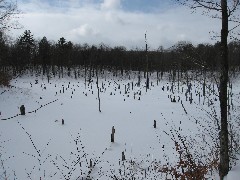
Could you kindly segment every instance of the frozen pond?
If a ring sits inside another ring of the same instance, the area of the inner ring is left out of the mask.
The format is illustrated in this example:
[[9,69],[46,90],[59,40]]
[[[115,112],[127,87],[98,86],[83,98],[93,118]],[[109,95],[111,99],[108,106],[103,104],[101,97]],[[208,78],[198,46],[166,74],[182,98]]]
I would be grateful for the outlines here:
[[[102,179],[127,178],[134,177],[138,179],[176,179],[171,171],[162,173],[164,167],[172,167],[179,162],[178,142],[181,147],[185,141],[192,155],[198,154],[197,160],[205,161],[207,155],[210,160],[214,160],[214,149],[216,141],[219,112],[219,105],[217,87],[213,80],[207,79],[204,86],[200,75],[189,75],[189,79],[177,77],[173,78],[169,73],[164,73],[162,77],[156,73],[150,74],[150,87],[146,91],[144,73],[132,72],[123,76],[105,72],[98,75],[98,88],[96,75],[90,79],[82,77],[76,79],[68,77],[51,77],[49,81],[46,76],[39,76],[23,75],[11,81],[11,88],[1,88],[0,103],[1,118],[0,125],[0,148],[2,165],[0,165],[0,175],[13,179],[14,175],[18,179],[57,179],[85,179],[89,177],[93,179]],[[236,102],[230,101],[230,105],[237,104],[239,96],[239,88],[234,81],[234,87],[231,92]],[[217,171],[207,174],[207,178],[218,179]],[[19,109],[22,104],[26,109],[26,115],[19,115]],[[230,106],[232,110],[232,118],[236,113],[238,106]],[[110,142],[113,125],[115,129],[114,142]],[[122,153],[124,153],[126,160],[122,162]],[[100,113],[99,108],[98,89],[100,100]],[[154,129],[154,119],[157,123]],[[203,164],[208,162],[200,162]]]

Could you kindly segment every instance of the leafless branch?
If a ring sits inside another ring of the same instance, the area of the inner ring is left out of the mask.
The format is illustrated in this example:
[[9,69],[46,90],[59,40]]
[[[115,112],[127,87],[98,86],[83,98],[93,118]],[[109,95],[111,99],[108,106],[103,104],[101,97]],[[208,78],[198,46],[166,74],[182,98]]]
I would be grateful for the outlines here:
[[10,0],[11,1],[5,0],[0,0],[0,30],[8,29],[11,28],[15,28],[15,26],[18,27],[14,24],[9,24],[10,20],[14,18],[15,16],[16,15],[20,13],[17,7],[17,2],[14,2]]
[[233,0],[234,3],[232,9],[229,9],[229,18],[233,13],[234,12],[235,12],[237,8],[240,4],[240,1],[238,0]]

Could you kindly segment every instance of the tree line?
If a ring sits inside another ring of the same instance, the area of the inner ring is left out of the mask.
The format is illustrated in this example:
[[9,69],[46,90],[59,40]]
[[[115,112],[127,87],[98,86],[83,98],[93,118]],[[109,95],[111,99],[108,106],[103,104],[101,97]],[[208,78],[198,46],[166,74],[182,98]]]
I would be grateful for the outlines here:
[[[126,47],[122,46],[111,47],[103,43],[98,45],[80,44],[75,44],[62,37],[57,41],[51,41],[44,37],[40,40],[36,40],[30,30],[25,30],[23,34],[17,38],[14,42],[9,42],[3,32],[0,32],[0,66],[12,66],[20,69],[30,66],[28,65],[36,66],[40,65],[45,72],[47,66],[71,67],[78,65],[92,67],[98,66],[103,67],[111,67],[119,69],[132,70],[139,70],[144,71],[148,62],[148,70],[166,71],[170,69],[179,69],[183,70],[205,68],[214,70],[219,67],[220,51],[220,43],[218,42],[213,45],[211,44],[199,44],[195,46],[190,42],[182,41],[167,49],[165,49],[161,46],[155,50],[149,50],[139,48],[128,50]],[[235,67],[240,65],[240,41],[233,41],[228,44],[229,50],[229,61],[230,65]]]

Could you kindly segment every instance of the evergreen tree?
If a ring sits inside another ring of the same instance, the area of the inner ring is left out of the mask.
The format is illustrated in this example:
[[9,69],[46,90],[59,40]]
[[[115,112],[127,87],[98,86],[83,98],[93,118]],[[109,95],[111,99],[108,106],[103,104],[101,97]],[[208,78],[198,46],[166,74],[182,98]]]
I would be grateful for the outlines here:
[[63,37],[59,39],[57,44],[58,60],[58,65],[63,66],[63,65],[67,65],[71,64],[71,53],[73,49],[73,45],[71,41],[67,42],[65,38]]
[[58,59],[58,65],[63,66],[64,62],[63,64],[65,57],[64,58],[65,54],[66,44],[66,39],[63,37],[59,39],[57,45]]
[[51,46],[46,37],[44,36],[40,41],[38,44],[39,48],[38,50],[38,54],[40,61],[41,66],[42,64],[43,69],[43,73],[44,75],[46,70],[47,64],[50,64],[51,54]]
[[19,39],[17,41],[17,45],[18,53],[21,63],[24,65],[31,63],[33,63],[32,62],[34,55],[35,51],[34,53],[35,48],[33,35],[32,35],[30,30],[25,30],[27,31],[24,31],[23,35],[19,37]]

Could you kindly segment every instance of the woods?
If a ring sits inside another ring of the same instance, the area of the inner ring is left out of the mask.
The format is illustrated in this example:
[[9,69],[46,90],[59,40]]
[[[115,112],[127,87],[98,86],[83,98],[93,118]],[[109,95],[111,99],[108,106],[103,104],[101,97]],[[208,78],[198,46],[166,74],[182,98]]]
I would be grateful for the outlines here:
[[[12,66],[19,70],[28,67],[42,68],[44,75],[46,72],[48,67],[53,66],[57,66],[61,69],[63,67],[71,68],[78,65],[84,66],[90,69],[97,66],[102,67],[110,67],[118,69],[146,71],[147,63],[148,65],[148,70],[151,71],[185,70],[194,69],[210,69],[215,70],[219,68],[221,64],[220,62],[221,56],[221,43],[219,42],[213,45],[209,44],[200,44],[195,46],[191,43],[186,41],[178,42],[172,47],[165,49],[162,47],[156,50],[148,49],[147,56],[148,61],[146,61],[146,49],[127,49],[123,46],[111,47],[102,43],[103,44],[98,45],[78,44],[74,44],[70,41],[68,41],[63,37],[56,42],[50,41],[46,36],[39,40],[36,40],[30,30],[25,30],[21,36],[13,43],[9,43],[5,40],[3,33],[0,43],[1,43],[0,47],[1,51],[0,58],[1,68],[8,66]],[[228,43],[229,51],[228,55],[230,68],[237,68],[240,64],[240,41],[232,41]]]

